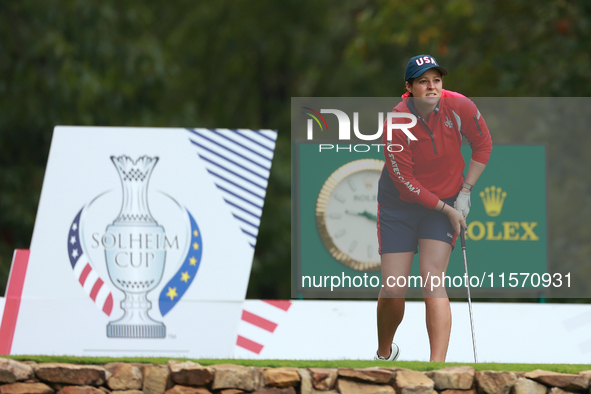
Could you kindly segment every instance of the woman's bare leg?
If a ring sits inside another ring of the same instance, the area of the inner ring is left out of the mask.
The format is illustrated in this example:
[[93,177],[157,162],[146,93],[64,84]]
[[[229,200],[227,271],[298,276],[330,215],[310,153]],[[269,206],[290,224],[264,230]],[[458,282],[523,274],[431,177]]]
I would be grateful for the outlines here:
[[382,282],[383,286],[380,291],[378,299],[377,312],[378,348],[378,355],[387,358],[390,354],[392,342],[396,331],[403,318],[404,312],[405,296],[408,284],[405,280],[405,286],[399,288],[396,284],[396,278],[402,276],[408,278],[411,269],[414,252],[405,252],[403,253],[389,253],[381,255]]
[[[426,319],[427,329],[429,337],[431,354],[430,361],[445,361],[451,330],[451,309],[444,282],[439,283],[448,266],[451,250],[451,245],[443,241],[431,239],[419,239],[419,263],[421,275],[427,282],[423,290],[423,294],[426,306]],[[433,281],[433,276],[439,276],[438,280]],[[431,288],[431,284],[439,286]]]

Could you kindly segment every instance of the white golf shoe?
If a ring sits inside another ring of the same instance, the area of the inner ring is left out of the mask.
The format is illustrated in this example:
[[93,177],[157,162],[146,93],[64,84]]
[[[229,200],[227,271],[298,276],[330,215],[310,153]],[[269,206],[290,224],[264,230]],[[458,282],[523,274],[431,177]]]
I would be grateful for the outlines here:
[[377,350],[373,360],[390,361],[396,361],[398,358],[400,354],[400,350],[398,346],[394,343],[392,343],[390,356],[387,358],[380,356],[379,356]]

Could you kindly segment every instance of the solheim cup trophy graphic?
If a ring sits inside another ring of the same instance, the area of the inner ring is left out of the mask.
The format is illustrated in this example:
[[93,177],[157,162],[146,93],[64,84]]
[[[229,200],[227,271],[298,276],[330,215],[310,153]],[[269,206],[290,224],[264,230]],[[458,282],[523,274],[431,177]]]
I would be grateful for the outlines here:
[[134,161],[129,156],[110,156],[120,176],[123,191],[121,211],[112,224],[108,226],[104,240],[106,262],[109,276],[114,285],[125,293],[125,299],[120,303],[125,315],[120,319],[109,323],[107,327],[107,336],[117,338],[164,338],[166,334],[165,325],[152,319],[148,313],[152,305],[147,298],[147,293],[156,288],[163,276],[166,256],[164,245],[165,231],[151,215],[148,205],[148,186],[150,177],[155,166],[158,161],[158,157],[143,156]]

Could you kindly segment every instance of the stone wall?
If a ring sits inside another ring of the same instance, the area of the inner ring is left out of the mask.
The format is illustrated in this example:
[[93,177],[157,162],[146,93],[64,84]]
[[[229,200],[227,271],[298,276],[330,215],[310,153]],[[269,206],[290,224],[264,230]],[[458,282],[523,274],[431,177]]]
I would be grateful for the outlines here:
[[167,365],[155,365],[124,363],[114,363],[98,366],[49,363],[22,362],[0,358],[0,394],[160,394],[230,394],[247,393],[270,394],[348,394],[352,393],[367,394],[555,394],[582,393],[591,394],[589,387],[591,371],[585,371],[578,374],[566,374],[538,370],[526,373],[518,372],[476,371],[470,366],[453,367],[427,372],[422,372],[388,366],[359,369],[341,368],[262,368],[225,364],[205,367],[193,362],[170,360]]

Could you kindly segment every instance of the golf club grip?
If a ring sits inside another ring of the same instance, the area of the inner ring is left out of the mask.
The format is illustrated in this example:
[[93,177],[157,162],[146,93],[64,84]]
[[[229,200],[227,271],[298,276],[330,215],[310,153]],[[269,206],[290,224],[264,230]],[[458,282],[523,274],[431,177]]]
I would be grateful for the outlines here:
[[461,228],[460,235],[461,241],[461,245],[464,250],[466,248],[465,239],[465,232],[463,228]]

